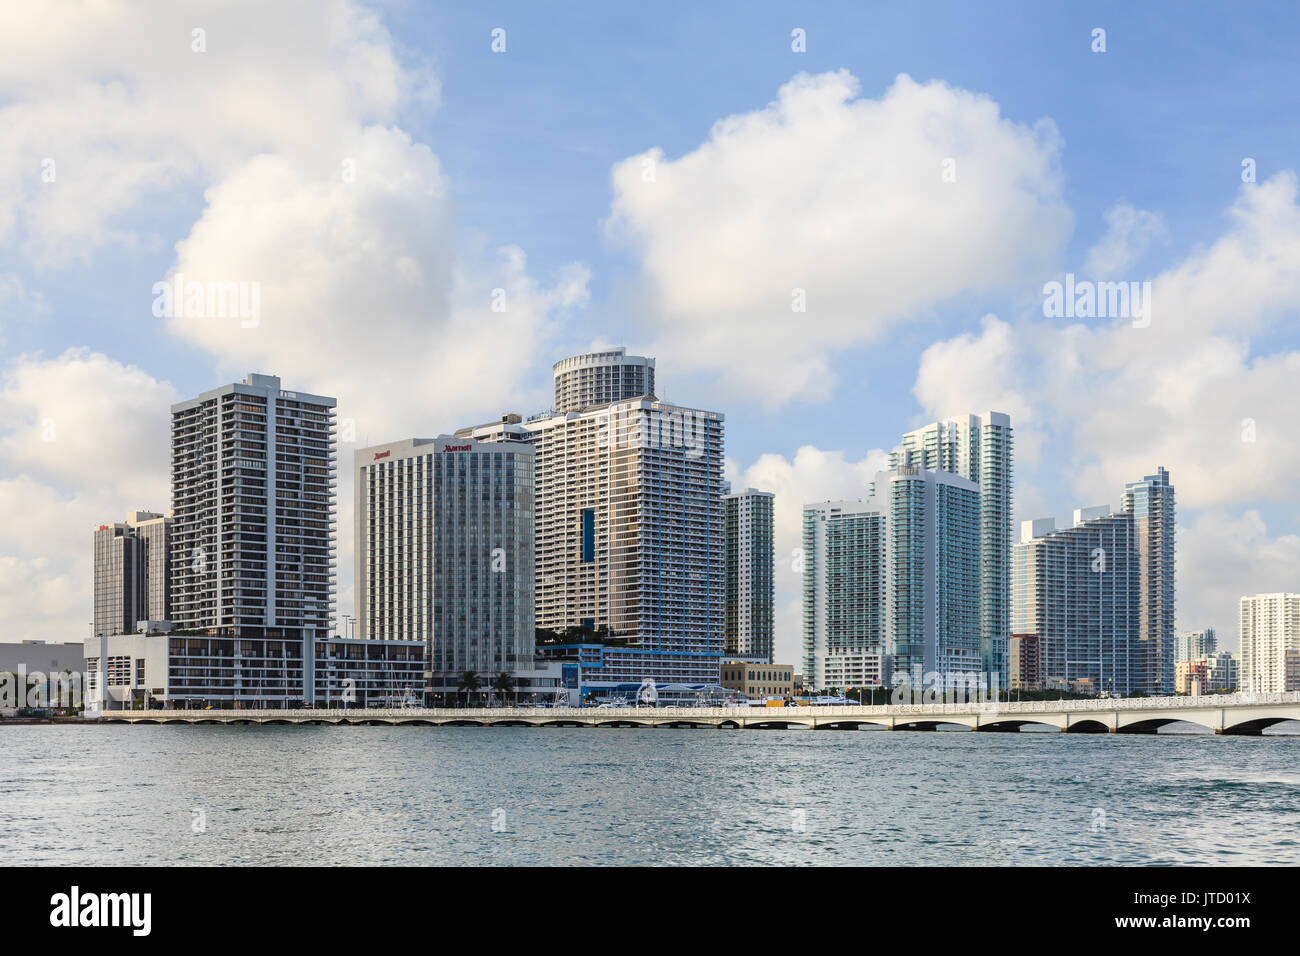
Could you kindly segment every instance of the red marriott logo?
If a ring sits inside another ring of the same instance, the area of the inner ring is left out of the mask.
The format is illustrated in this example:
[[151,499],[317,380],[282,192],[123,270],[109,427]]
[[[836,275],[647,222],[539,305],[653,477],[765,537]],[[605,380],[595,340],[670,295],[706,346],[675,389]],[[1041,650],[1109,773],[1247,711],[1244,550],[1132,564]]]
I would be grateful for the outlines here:
[[444,452],[449,452],[470,451],[472,446],[468,444],[464,445],[451,445],[445,444],[442,450]]
[[385,451],[379,452],[374,454],[374,460],[386,458],[391,454],[391,451]]

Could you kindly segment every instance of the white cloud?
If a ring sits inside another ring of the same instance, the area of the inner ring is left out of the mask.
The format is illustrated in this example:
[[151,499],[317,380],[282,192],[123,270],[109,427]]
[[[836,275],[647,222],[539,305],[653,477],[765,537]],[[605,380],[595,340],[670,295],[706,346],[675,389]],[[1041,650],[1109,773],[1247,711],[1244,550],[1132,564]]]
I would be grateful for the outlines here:
[[854,499],[866,496],[877,472],[888,466],[888,452],[880,449],[869,450],[861,459],[850,460],[843,451],[819,449],[813,446],[801,446],[792,459],[773,453],[764,454],[744,469],[734,460],[728,459],[727,470],[734,491],[749,487],[775,494],[774,510],[775,596],[775,649],[777,662],[796,664],[797,671],[802,660],[802,649],[800,576],[794,569],[795,550],[801,547],[803,506],[825,500]]
[[9,629],[5,639],[77,640],[87,635],[92,613],[91,534],[97,524],[121,521],[132,511],[169,509],[169,405],[179,398],[172,386],[96,352],[73,349],[51,360],[35,356],[20,357],[3,370],[0,406],[0,508],[6,517],[0,532],[0,617]]
[[[132,242],[136,237],[119,215],[143,201],[179,186],[202,186],[259,152],[292,152],[337,167],[344,158],[338,147],[363,122],[386,122],[405,104],[436,101],[436,86],[425,71],[404,68],[395,56],[389,36],[375,15],[345,0],[290,0],[272,5],[255,0],[225,0],[185,4],[57,2],[0,5],[0,102],[0,183],[0,241],[18,232],[36,265],[47,268],[86,258],[105,242]],[[205,52],[194,52],[194,29],[203,29]]]
[[1180,525],[1177,552],[1178,629],[1182,631],[1215,627],[1221,647],[1239,647],[1239,597],[1250,594],[1300,590],[1300,536],[1288,533],[1271,537],[1263,517],[1253,508],[1235,516],[1223,509],[1214,509],[1201,514],[1193,521]]
[[[1061,140],[1049,119],[1030,127],[1006,120],[992,100],[935,81],[920,85],[902,74],[880,99],[860,98],[857,79],[843,71],[792,79],[766,108],[720,120],[699,148],[673,161],[656,148],[618,163],[613,170],[614,199],[607,229],[639,254],[657,340],[653,353],[676,369],[717,369],[729,385],[776,405],[792,398],[825,399],[833,388],[832,355],[843,348],[871,341],[893,326],[963,294],[1001,293],[1053,267],[1073,225],[1062,195],[1056,162]],[[791,311],[796,288],[806,293],[807,312]],[[944,181],[944,162],[954,160],[955,182]]]
[[1165,237],[1166,229],[1163,217],[1158,213],[1138,209],[1126,202],[1119,202],[1106,213],[1107,231],[1088,253],[1083,268],[1083,274],[1105,281],[1118,281],[1124,273],[1140,261],[1153,243]]

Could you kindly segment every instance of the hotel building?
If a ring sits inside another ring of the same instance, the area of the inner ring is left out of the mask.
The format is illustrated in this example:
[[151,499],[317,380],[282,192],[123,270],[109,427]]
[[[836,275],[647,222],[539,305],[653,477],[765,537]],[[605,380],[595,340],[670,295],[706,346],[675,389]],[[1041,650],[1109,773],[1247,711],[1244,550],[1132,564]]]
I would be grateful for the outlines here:
[[1241,597],[1240,605],[1241,690],[1262,693],[1300,689],[1288,687],[1287,672],[1288,654],[1300,659],[1300,593],[1268,593]]
[[1010,560],[1012,544],[1013,480],[1013,433],[1009,415],[992,411],[959,419],[935,422],[903,435],[898,447],[891,454],[890,467],[906,466],[955,474],[975,483],[980,491],[979,574],[980,653],[985,673],[998,675],[999,686],[1008,687],[1007,641],[1010,630]]
[[774,631],[774,495],[748,487],[744,491],[723,496],[726,577],[725,582],[724,647],[727,655],[772,663]]
[[534,446],[522,442],[483,442],[446,434],[432,439],[409,439],[368,447],[355,452],[356,536],[355,588],[358,638],[425,642],[425,692],[430,700],[455,696],[462,673],[475,672],[486,685],[499,674],[521,675],[534,670]]
[[138,622],[150,620],[167,620],[170,616],[170,563],[169,542],[172,523],[170,518],[151,512],[138,511],[130,514],[125,522],[100,525],[93,534],[94,612],[94,635],[134,633]]

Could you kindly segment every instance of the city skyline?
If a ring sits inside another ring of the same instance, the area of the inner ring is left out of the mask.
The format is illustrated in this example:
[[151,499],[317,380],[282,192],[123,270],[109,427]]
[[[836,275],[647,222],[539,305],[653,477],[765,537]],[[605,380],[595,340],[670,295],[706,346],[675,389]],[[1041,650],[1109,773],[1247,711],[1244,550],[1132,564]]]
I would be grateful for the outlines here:
[[[334,1],[324,27],[315,5],[212,9],[199,44],[183,12],[163,9],[126,31],[91,10],[80,31],[22,9],[11,14],[0,117],[14,134],[0,169],[0,497],[15,519],[0,532],[0,612],[25,637],[60,641],[84,632],[92,613],[87,528],[167,503],[166,407],[254,368],[339,398],[339,451],[544,407],[551,383],[546,359],[619,343],[659,361],[656,392],[728,415],[727,481],[774,492],[776,659],[798,659],[799,580],[791,567],[804,502],[860,496],[902,432],[979,407],[1005,410],[1018,425],[1014,522],[1051,512],[1053,502],[1101,500],[1156,461],[1179,477],[1179,631],[1213,628],[1234,647],[1240,595],[1293,590],[1300,559],[1299,450],[1286,434],[1299,350],[1300,232],[1295,125],[1275,122],[1287,107],[1289,48],[1276,16],[1205,15],[1166,30],[1167,8],[1085,11],[945,8],[918,34],[902,14],[841,7],[798,14],[761,5],[724,29],[698,11],[673,21],[637,8],[612,23],[595,7],[554,17],[508,5],[497,24],[466,8],[415,11]],[[1047,314],[1045,288],[1151,283],[1140,314]],[[339,608],[354,606],[351,546],[340,536]],[[256,88],[265,110],[231,113],[218,90]],[[351,469],[342,469],[338,523],[352,526]],[[610,56],[610,37],[637,51],[636,72]],[[156,105],[118,124],[120,98]],[[108,38],[84,56],[81,35]]]

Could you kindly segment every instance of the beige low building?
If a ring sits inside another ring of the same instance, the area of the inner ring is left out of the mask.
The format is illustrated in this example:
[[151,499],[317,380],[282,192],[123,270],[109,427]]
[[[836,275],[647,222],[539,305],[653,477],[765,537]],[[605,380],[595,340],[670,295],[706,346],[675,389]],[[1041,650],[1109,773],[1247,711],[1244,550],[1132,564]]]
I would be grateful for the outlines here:
[[748,699],[783,698],[794,696],[794,677],[793,666],[736,660],[723,662],[720,669],[722,686],[743,693]]

